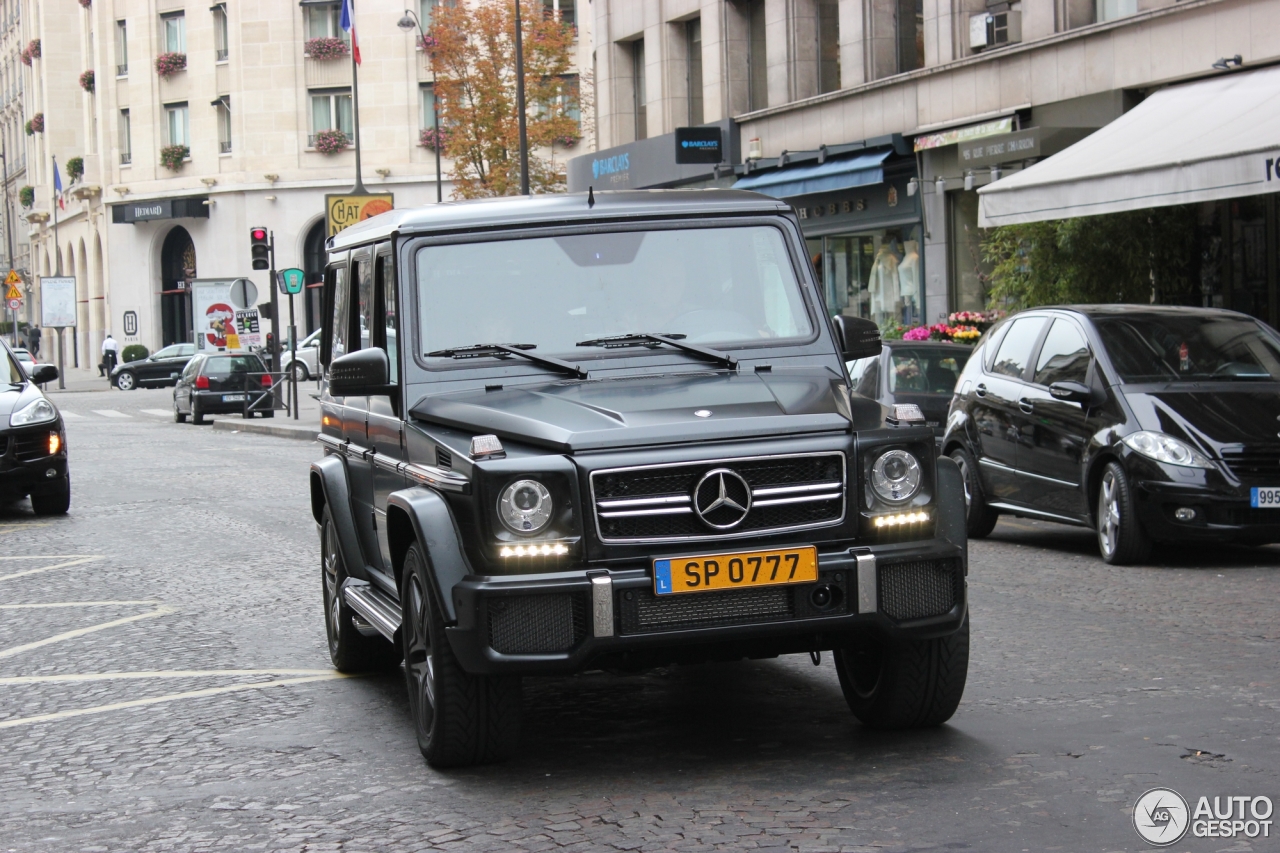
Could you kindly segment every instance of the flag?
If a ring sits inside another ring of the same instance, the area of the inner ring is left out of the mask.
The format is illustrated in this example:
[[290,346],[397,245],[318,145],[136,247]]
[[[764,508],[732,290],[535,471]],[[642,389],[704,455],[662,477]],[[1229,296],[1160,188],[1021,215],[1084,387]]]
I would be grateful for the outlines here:
[[353,58],[357,65],[361,65],[361,56],[357,38],[356,30],[353,18],[353,11],[351,5],[351,0],[342,0],[340,26],[343,31],[349,31],[351,38],[351,46]]
[[62,195],[63,187],[56,160],[54,157],[53,162],[53,167],[54,187],[57,203],[60,209],[65,210],[65,202]]

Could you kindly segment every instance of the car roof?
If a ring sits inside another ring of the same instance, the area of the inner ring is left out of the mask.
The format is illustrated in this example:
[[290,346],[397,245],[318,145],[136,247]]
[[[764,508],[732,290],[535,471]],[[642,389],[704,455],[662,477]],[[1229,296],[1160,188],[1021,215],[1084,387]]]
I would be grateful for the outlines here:
[[1136,303],[1113,303],[1109,304],[1074,304],[1037,306],[1010,316],[1016,316],[1034,311],[1049,310],[1074,312],[1090,318],[1139,313],[1148,314],[1215,316],[1239,318],[1250,316],[1243,313],[1220,308],[1209,308],[1194,306],[1182,306]]
[[635,218],[767,214],[783,213],[791,208],[786,202],[753,192],[722,189],[674,189],[670,190],[634,190],[549,194],[465,200],[389,211],[351,226],[328,240],[328,250],[335,251],[369,243],[394,234],[430,233],[507,227],[530,224],[584,223]]

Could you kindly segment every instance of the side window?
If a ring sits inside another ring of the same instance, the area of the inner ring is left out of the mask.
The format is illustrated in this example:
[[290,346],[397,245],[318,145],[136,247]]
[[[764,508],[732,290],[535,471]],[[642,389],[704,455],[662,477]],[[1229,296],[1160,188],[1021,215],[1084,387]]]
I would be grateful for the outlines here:
[[373,327],[374,303],[372,267],[371,260],[367,257],[355,262],[353,276],[352,325],[350,329],[349,350],[353,351],[366,348],[372,345],[371,334]]
[[184,344],[179,347],[178,357],[192,357],[195,353],[194,345],[188,344]]
[[990,371],[993,373],[1020,379],[1024,372],[1033,348],[1045,322],[1043,317],[1032,317],[1015,320],[1001,342]]
[[344,265],[330,270],[333,277],[333,287],[332,304],[333,308],[332,323],[332,342],[330,348],[330,361],[347,353],[350,334],[348,321],[350,298],[347,271]]
[[879,364],[879,357],[874,357],[870,362],[853,390],[860,395],[873,400],[878,398],[878,386],[880,369]]
[[1034,378],[1034,383],[1046,386],[1058,381],[1074,381],[1082,383],[1086,381],[1090,355],[1087,344],[1076,326],[1068,321],[1060,318],[1055,320],[1045,340],[1038,358]]
[[182,376],[182,380],[188,382],[192,381],[197,374],[204,358],[197,357],[189,361],[183,371]]
[[387,255],[380,255],[376,261],[375,316],[381,320],[376,325],[376,344],[386,351],[389,364],[389,379],[392,385],[398,383],[398,330],[396,306],[397,305],[394,268],[391,257]]

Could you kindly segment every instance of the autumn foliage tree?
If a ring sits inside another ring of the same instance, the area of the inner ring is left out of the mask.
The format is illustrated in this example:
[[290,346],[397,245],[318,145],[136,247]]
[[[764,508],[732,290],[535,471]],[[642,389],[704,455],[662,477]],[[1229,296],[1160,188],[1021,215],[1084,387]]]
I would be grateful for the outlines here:
[[[452,176],[456,196],[471,198],[510,195],[519,193],[519,144],[514,33],[514,3],[510,0],[462,0],[435,6],[429,40],[440,122],[444,129],[442,153],[453,161]],[[539,0],[521,0],[530,190],[536,194],[564,190],[565,175],[553,158],[545,155],[556,141],[576,140],[581,132],[575,115],[580,109],[580,94],[570,73],[574,29],[547,10]]]

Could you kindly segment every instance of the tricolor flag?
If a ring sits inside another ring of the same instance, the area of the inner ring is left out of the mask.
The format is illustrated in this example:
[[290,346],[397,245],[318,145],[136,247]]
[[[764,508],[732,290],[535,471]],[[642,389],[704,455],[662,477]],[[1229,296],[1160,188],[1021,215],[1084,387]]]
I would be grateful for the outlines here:
[[55,194],[59,208],[65,210],[65,202],[62,195],[63,188],[59,170],[57,165],[56,158],[53,158],[53,168],[54,186]]
[[351,7],[351,0],[342,0],[340,26],[342,31],[350,31],[352,55],[357,65],[361,65],[361,56],[357,38],[356,30],[353,18],[353,11]]

